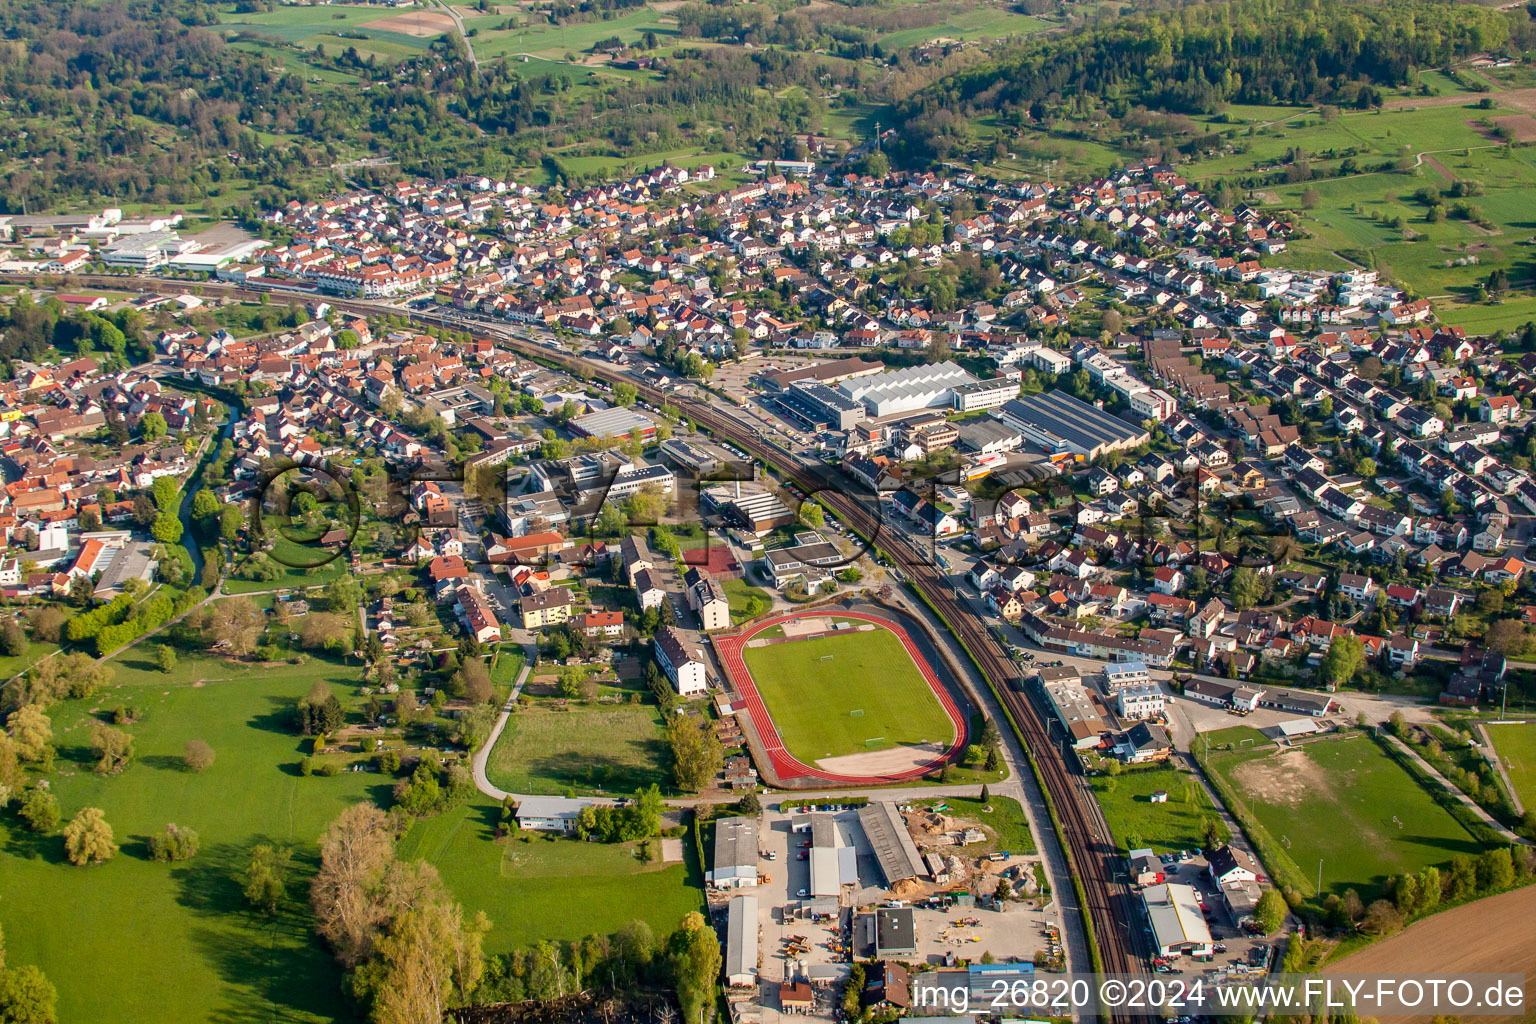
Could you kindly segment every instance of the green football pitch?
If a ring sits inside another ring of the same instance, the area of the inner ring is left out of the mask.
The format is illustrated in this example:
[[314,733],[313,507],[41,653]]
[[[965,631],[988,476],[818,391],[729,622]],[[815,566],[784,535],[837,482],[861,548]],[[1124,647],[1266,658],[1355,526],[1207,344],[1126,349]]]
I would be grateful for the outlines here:
[[746,648],[741,654],[789,754],[810,766],[819,759],[920,743],[939,743],[946,747],[955,740],[955,727],[897,635],[880,628]]

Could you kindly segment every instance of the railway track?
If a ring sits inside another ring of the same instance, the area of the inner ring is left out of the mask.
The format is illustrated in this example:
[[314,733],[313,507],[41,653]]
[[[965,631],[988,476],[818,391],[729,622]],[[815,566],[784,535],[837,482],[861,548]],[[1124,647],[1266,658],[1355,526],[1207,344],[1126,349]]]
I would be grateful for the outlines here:
[[[1075,757],[1051,738],[1045,714],[1022,690],[1022,674],[1000,642],[958,600],[953,588],[925,554],[898,531],[884,529],[879,511],[848,492],[831,490],[792,454],[704,401],[670,394],[626,370],[517,337],[506,325],[456,313],[402,310],[388,303],[314,295],[267,286],[248,287],[221,282],[191,283],[150,277],[125,278],[101,275],[50,275],[33,283],[67,281],[71,286],[123,291],[138,283],[140,291],[201,287],[202,291],[242,298],[275,297],[322,298],[338,309],[361,315],[401,315],[429,324],[493,335],[514,351],[607,381],[633,383],[642,398],[655,405],[672,404],[686,417],[774,468],[807,493],[815,490],[820,501],[873,545],[879,544],[908,575],[910,582],[948,624],[990,684],[1025,747],[1051,804],[1070,871],[1080,884],[1081,912],[1099,959],[1098,968],[1107,973],[1140,973],[1145,962],[1138,952],[1141,944],[1132,926],[1140,918],[1128,887],[1114,877],[1117,855],[1100,810]],[[1122,1011],[1103,1015],[1112,1022],[1131,1021],[1133,1016]]]

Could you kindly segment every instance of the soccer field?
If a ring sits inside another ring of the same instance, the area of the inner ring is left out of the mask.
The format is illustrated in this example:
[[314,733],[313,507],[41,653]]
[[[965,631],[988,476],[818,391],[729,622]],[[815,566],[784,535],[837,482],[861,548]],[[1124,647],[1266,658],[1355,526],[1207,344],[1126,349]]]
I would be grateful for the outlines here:
[[1490,737],[1512,783],[1527,810],[1536,808],[1536,724],[1527,723],[1523,724],[1504,724],[1486,726]]
[[1406,772],[1368,736],[1355,734],[1276,752],[1259,750],[1212,756],[1210,766],[1233,786],[1267,835],[1269,848],[1291,860],[1290,870],[1314,886],[1321,860],[1323,893],[1339,893],[1354,887],[1367,903],[1383,894],[1388,877],[1446,863],[1454,853],[1477,855],[1483,847]]
[[883,628],[746,648],[742,653],[746,666],[790,754],[810,766],[819,759],[919,743],[951,744],[955,738],[954,727],[932,690],[896,635]]

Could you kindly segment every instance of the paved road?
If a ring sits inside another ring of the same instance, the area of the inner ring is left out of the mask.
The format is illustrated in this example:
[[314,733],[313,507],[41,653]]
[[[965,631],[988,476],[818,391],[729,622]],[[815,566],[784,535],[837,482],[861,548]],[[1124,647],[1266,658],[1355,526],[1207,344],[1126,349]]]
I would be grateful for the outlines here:
[[521,799],[518,795],[508,793],[491,784],[485,771],[488,759],[514,708],[518,697],[531,672],[537,653],[536,646],[529,644],[524,647],[525,662],[501,711],[486,741],[475,754],[472,761],[472,775],[477,788],[483,793],[501,801],[511,796],[515,799]]

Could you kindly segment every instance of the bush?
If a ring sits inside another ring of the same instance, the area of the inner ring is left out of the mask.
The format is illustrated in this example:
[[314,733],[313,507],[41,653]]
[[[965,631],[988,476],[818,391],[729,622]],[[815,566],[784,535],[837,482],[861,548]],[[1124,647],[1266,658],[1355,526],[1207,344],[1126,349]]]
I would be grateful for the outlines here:
[[189,828],[181,828],[170,822],[163,831],[150,837],[148,846],[153,859],[162,862],[177,862],[189,859],[197,853],[200,847],[199,837],[195,831]]
[[202,740],[192,740],[187,742],[184,753],[183,762],[186,767],[195,772],[201,772],[212,766],[215,760],[215,752],[209,744]]

